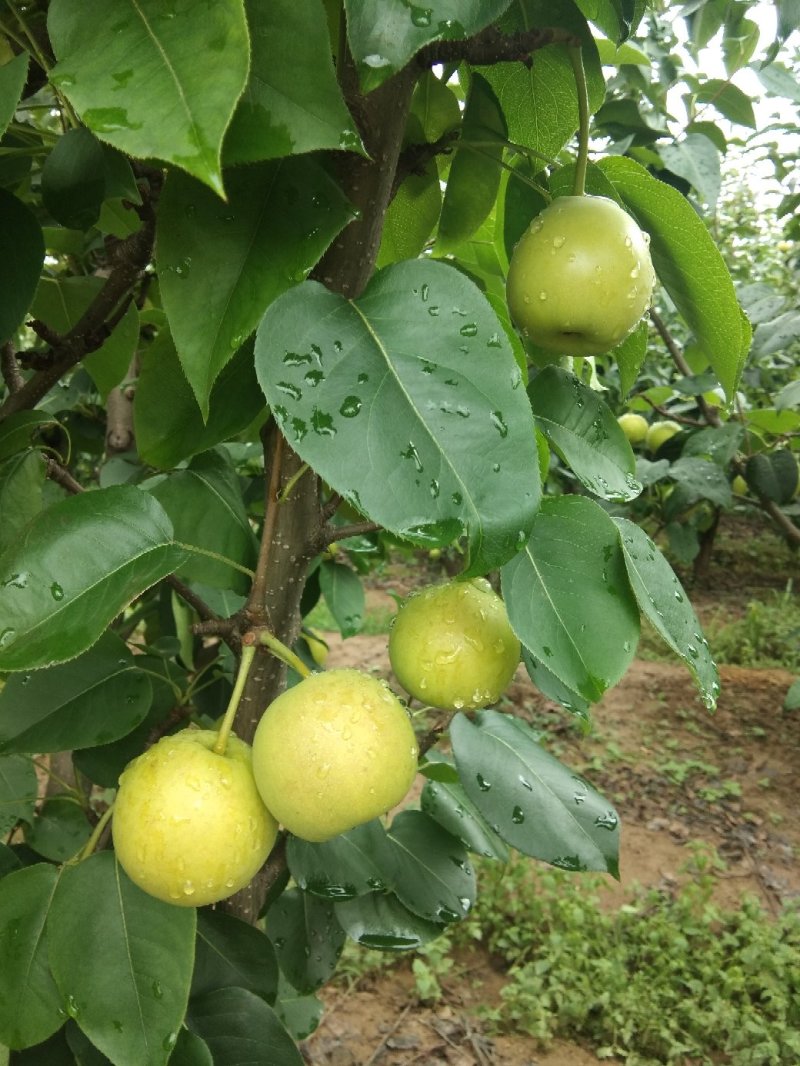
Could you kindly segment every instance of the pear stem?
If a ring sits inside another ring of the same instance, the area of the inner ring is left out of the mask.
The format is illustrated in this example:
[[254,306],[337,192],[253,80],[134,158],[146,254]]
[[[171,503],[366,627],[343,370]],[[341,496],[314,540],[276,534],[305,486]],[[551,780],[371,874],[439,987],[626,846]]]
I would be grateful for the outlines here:
[[588,158],[589,126],[589,106],[588,91],[581,50],[580,46],[569,45],[568,52],[574,75],[578,100],[579,122],[579,139],[573,187],[573,195],[580,196],[585,195],[585,186]]
[[78,856],[78,861],[82,861],[92,855],[106,826],[112,815],[114,805],[112,802],[100,818],[86,844],[80,852]]
[[225,754],[228,740],[245,685],[246,679],[255,656],[256,648],[255,644],[249,644],[243,643],[238,671],[229,703],[224,716],[213,750],[217,754],[221,755]]
[[259,633],[258,638],[259,642],[270,650],[276,657],[296,671],[301,677],[306,678],[313,673],[299,657],[273,634],[265,630]]

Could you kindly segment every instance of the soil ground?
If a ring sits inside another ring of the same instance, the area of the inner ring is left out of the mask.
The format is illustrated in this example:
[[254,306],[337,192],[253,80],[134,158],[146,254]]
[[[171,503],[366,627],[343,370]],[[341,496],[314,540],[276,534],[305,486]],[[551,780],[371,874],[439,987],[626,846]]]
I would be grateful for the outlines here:
[[[758,895],[767,910],[776,913],[784,901],[800,897],[800,827],[796,819],[796,781],[800,763],[800,715],[783,712],[783,701],[794,676],[784,670],[721,667],[722,693],[715,715],[704,710],[685,668],[677,663],[636,660],[623,680],[593,709],[593,732],[586,738],[563,710],[543,697],[520,670],[506,697],[505,707],[547,732],[549,749],[613,800],[622,819],[621,884],[609,880],[602,905],[619,908],[639,884],[677,890],[691,842],[704,841],[715,847],[727,866],[716,877],[715,899],[734,910],[744,894]],[[595,1066],[601,1061],[588,1049],[560,1042],[543,1051],[527,1035],[487,1035],[476,1018],[475,1006],[495,1001],[504,979],[492,959],[477,950],[457,968],[460,976],[443,981],[444,1000],[432,1008],[417,1001],[409,962],[346,987],[334,984],[321,993],[327,1009],[320,1026],[303,1048],[311,1066],[423,1066],[428,1063],[475,1066]],[[754,549],[748,526],[740,524],[722,538],[709,574],[689,591],[701,618],[720,609],[733,618],[769,587],[782,588],[797,570],[797,560],[771,543],[766,552]],[[385,636],[357,636],[344,641],[329,633],[329,666],[352,665],[389,677]],[[406,564],[369,593],[371,604],[392,604],[386,587],[401,594],[437,578],[426,564],[410,570]]]

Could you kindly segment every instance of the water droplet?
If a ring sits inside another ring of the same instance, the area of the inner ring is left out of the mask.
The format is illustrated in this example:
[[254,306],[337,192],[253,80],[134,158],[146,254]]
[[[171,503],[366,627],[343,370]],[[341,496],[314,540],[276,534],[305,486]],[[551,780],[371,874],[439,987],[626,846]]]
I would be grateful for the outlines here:
[[23,589],[27,587],[28,581],[31,573],[23,571],[12,575],[2,582],[2,587],[11,587]]
[[421,287],[420,295],[423,302],[427,302],[429,294],[429,285],[425,282]]
[[542,289],[539,293],[539,300],[543,302],[547,300],[548,296],[547,297],[547,292],[543,290]]
[[321,411],[317,408],[314,408],[311,418],[312,427],[318,435],[331,437],[335,435],[337,431],[333,424],[333,420],[330,414]]
[[363,372],[358,374],[357,380],[358,384],[362,385],[366,384],[369,380],[369,375]]
[[350,395],[345,398],[342,403],[339,410],[344,417],[353,418],[357,416],[361,409],[363,402],[358,396]]
[[458,492],[451,493],[451,499],[452,503],[456,506],[460,506],[463,501],[462,494]]
[[152,983],[152,991],[155,998],[160,999],[163,997],[163,987],[157,980]]
[[466,323],[459,330],[460,335],[467,337],[473,337],[477,335],[478,331],[478,327],[476,323]]
[[309,354],[286,351],[283,357],[283,363],[290,366],[297,366],[307,364],[311,362],[312,358]]
[[559,249],[563,247],[565,243],[566,239],[564,235],[559,235],[553,238],[553,249]]
[[423,466],[419,456],[419,454],[413,442],[409,442],[407,448],[399,454],[403,458],[413,460],[418,473],[423,473]]
[[439,306],[432,306],[428,308],[428,313],[433,317],[438,317],[439,313]]
[[497,411],[493,411],[490,415],[490,420],[499,433],[502,438],[506,438],[508,435],[508,427],[501,412]]
[[596,817],[594,823],[597,827],[612,831],[616,829],[618,825],[618,818],[616,814],[613,810],[609,810],[603,814]]
[[17,633],[15,629],[8,627],[0,631],[0,648],[8,647],[16,639]]
[[324,372],[315,369],[307,372],[304,377],[305,382],[312,387],[318,386],[325,378]]
[[525,819],[525,814],[519,806],[515,806],[512,811],[511,819],[514,824],[522,824]]
[[518,775],[518,779],[523,786],[525,788],[529,791],[533,791],[533,785],[527,780],[520,775]]
[[302,397],[302,390],[296,385],[289,382],[277,382],[275,388],[290,397],[298,402]]
[[480,773],[476,774],[476,779],[478,786],[481,791],[488,792],[492,787],[491,783],[484,778]]

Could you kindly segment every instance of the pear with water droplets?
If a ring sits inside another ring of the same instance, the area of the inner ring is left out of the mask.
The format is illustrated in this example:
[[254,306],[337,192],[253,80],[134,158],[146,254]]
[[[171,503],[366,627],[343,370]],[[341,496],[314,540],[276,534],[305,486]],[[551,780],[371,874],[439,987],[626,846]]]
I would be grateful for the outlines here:
[[266,859],[277,837],[277,822],[262,802],[253,777],[251,747],[231,734],[223,755],[213,751],[218,735],[216,731],[188,729],[162,739],[128,765],[121,776],[113,813],[113,839],[117,860],[134,883],[153,896],[179,906],[201,906],[222,900],[247,885]]
[[611,199],[588,195],[558,197],[534,219],[513,250],[507,278],[507,299],[511,318],[524,337],[543,349],[569,356],[590,356],[605,353],[621,343],[639,323],[649,306],[655,279],[649,249],[649,238],[629,215]]
[[510,625],[504,603],[484,578],[465,581],[454,581],[429,587],[411,596],[398,611],[389,639],[389,656],[395,676],[407,692],[424,703],[450,710],[481,708],[496,702],[509,685],[520,659],[520,643]]
[[418,746],[407,711],[385,682],[353,669],[339,669],[311,675],[273,700],[260,720],[253,742],[253,766],[256,784],[266,805],[284,827],[300,839],[321,843],[384,813],[404,799],[417,771]]

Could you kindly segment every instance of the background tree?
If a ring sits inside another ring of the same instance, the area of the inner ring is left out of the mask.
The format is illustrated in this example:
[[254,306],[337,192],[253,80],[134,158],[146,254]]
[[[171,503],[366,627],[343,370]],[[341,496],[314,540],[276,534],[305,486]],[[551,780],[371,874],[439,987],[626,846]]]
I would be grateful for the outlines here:
[[[788,538],[798,539],[789,503],[797,485],[797,385],[788,352],[796,337],[796,312],[761,291],[756,336],[759,359],[775,363],[758,387],[781,390],[767,418],[736,403],[752,335],[729,272],[712,238],[720,170],[731,128],[755,128],[751,102],[734,78],[754,57],[759,35],[748,3],[693,3],[681,11],[625,0],[365,2],[144,0],[100,5],[54,0],[7,6],[0,23],[0,331],[3,383],[0,401],[0,830],[0,1041],[55,1061],[228,1063],[246,1038],[257,1062],[299,1063],[294,1041],[317,1024],[315,992],[332,974],[346,937],[389,950],[413,950],[468,913],[476,893],[469,851],[504,858],[510,847],[565,869],[617,871],[619,816],[605,799],[540,748],[529,725],[509,714],[432,709],[418,738],[426,782],[418,810],[368,822],[323,844],[282,833],[265,866],[224,908],[175,907],[137,889],[114,859],[107,830],[113,792],[128,761],[189,723],[251,739],[266,707],[305,671],[302,620],[323,595],[344,635],[358,631],[364,602],[359,577],[395,543],[454,550],[464,579],[490,576],[500,589],[528,671],[540,690],[579,716],[624,674],[634,655],[643,614],[689,667],[709,708],[718,695],[717,673],[684,592],[655,543],[622,512],[666,478],[680,517],[700,500],[729,507],[732,470],[745,470],[749,489]],[[654,314],[608,355],[565,361],[522,339],[509,320],[504,287],[511,252],[533,217],[586,182],[587,192],[617,201],[649,235],[659,285]],[[680,416],[687,430],[639,463],[614,417],[632,390],[642,411]],[[797,96],[780,51],[794,28],[792,4],[779,4],[777,34],[759,70],[769,89]],[[721,33],[727,78],[691,73],[681,57],[706,45]],[[671,117],[676,88],[686,100],[686,123]],[[50,777],[43,803],[35,769]]]

